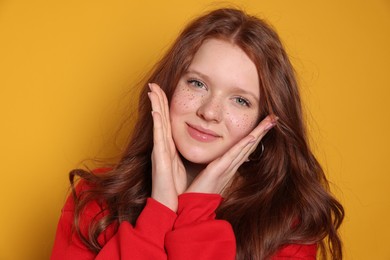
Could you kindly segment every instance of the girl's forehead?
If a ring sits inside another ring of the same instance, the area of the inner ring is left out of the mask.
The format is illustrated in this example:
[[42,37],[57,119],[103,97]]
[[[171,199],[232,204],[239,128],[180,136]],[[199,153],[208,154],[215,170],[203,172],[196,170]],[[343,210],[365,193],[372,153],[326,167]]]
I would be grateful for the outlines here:
[[195,54],[187,70],[185,71],[185,75],[191,74],[197,76],[211,84],[230,86],[244,89],[248,92],[252,92],[258,96],[259,94],[259,79],[256,65],[239,46],[225,40],[217,39],[208,39],[203,43]]

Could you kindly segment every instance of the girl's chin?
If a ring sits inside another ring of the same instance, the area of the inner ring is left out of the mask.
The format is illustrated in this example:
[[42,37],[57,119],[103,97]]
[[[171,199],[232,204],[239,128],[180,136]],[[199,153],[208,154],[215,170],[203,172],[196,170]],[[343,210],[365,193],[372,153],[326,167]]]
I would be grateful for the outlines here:
[[185,158],[185,163],[183,160],[183,163],[192,164],[205,165],[209,164],[212,160],[208,159],[207,161],[207,159],[199,158],[194,158],[191,156],[185,157],[187,156],[183,156],[184,160]]
[[181,154],[183,161],[183,163],[186,164],[196,164],[200,166],[204,165],[206,166],[216,158],[217,157],[213,157],[207,156],[208,157],[202,156],[196,156],[195,154],[191,153],[183,153]]

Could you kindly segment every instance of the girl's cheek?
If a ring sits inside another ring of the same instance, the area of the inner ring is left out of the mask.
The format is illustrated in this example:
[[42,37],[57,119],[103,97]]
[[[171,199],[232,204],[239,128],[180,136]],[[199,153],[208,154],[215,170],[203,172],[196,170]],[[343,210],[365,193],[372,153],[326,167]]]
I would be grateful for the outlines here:
[[195,93],[189,88],[180,84],[175,91],[172,97],[172,102],[171,106],[173,106],[178,109],[182,109],[186,110],[195,108],[202,98],[198,95],[200,94]]
[[[186,92],[185,86],[179,85],[178,85],[172,97],[172,102],[171,106],[176,108],[178,109],[182,109],[187,107],[188,106],[187,102],[188,96],[188,92],[187,90]],[[185,93],[187,92],[187,94]]]
[[246,134],[255,128],[257,120],[257,116],[251,113],[246,113],[234,114],[227,112],[226,114],[229,119],[231,126],[241,131]]

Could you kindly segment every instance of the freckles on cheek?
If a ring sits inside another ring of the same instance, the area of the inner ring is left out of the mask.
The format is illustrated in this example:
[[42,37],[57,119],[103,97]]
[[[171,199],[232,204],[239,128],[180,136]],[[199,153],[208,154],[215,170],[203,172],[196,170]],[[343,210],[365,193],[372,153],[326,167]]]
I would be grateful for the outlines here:
[[[255,116],[248,114],[245,113],[238,116],[230,116],[231,120],[230,121],[231,125],[235,127],[236,128],[240,129],[243,131],[251,131],[256,125],[257,118]],[[229,116],[229,113],[227,113],[227,116]]]
[[176,108],[179,109],[188,108],[188,101],[194,98],[192,95],[192,98],[189,92],[185,87],[179,86],[178,87],[172,97],[172,102],[171,106]]
[[184,86],[178,86],[178,90],[177,88],[172,98],[172,102],[171,106],[176,108],[179,109],[186,109],[190,108],[194,101],[195,97],[195,95],[189,91],[189,89]]

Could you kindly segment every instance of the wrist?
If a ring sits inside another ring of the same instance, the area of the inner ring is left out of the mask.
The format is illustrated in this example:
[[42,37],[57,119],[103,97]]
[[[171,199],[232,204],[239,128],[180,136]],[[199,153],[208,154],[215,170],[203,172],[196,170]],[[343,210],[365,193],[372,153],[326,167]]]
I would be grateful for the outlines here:
[[176,194],[174,195],[162,195],[161,193],[157,193],[152,191],[151,198],[152,198],[156,201],[165,206],[174,212],[177,212],[178,204],[178,199]]

